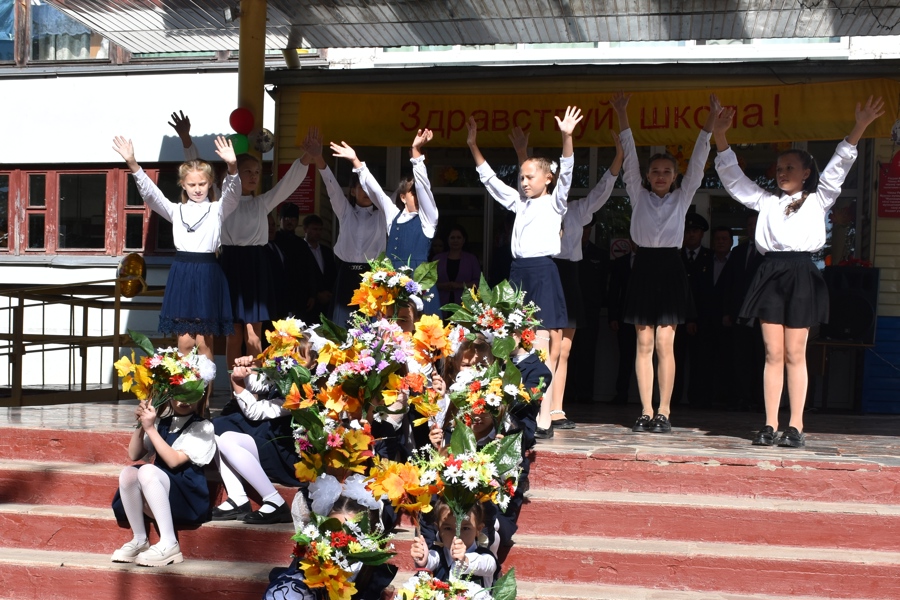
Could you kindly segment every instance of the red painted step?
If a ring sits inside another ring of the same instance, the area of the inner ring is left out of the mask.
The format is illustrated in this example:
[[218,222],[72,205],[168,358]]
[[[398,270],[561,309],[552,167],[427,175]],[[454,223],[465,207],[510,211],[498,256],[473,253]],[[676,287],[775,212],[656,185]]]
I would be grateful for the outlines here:
[[0,428],[0,459],[15,460],[34,460],[93,464],[98,463],[126,463],[127,449],[131,434],[128,429],[37,429],[21,427]]
[[[645,539],[668,539],[770,545],[787,543],[797,546],[900,551],[900,506],[850,503],[828,503],[655,494],[629,494],[586,492],[579,493],[560,490],[532,490],[518,520],[519,531],[537,535],[572,535]],[[790,532],[790,540],[786,542],[783,532]]]
[[894,503],[900,495],[900,468],[859,460],[816,460],[805,458],[800,452],[763,453],[757,458],[698,456],[678,454],[630,453],[555,453],[538,451],[531,472],[531,484],[533,488],[574,490],[682,494],[772,498],[834,502]]

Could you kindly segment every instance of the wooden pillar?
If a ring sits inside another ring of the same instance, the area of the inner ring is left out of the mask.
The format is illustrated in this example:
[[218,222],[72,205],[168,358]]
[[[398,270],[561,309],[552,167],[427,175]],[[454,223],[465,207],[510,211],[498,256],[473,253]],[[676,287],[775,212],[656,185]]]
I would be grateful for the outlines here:
[[[240,9],[238,96],[237,107],[249,109],[253,115],[255,128],[260,129],[263,125],[264,95],[265,45],[267,0],[241,0]],[[259,153],[251,146],[249,152],[259,158]]]

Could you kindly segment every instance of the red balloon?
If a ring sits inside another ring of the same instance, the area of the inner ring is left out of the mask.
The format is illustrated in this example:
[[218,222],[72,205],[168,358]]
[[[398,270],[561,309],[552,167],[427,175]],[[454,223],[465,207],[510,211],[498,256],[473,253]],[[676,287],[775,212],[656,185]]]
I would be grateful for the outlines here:
[[254,128],[254,118],[252,112],[246,108],[237,108],[231,113],[229,121],[232,128],[239,134],[247,135]]

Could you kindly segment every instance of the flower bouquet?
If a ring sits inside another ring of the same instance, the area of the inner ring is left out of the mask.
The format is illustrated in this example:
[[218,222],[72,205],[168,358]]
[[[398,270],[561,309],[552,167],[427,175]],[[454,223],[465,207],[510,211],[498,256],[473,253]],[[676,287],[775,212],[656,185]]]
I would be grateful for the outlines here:
[[142,334],[129,329],[128,334],[132,339],[147,355],[139,361],[135,361],[135,355],[132,350],[130,361],[126,355],[114,363],[118,376],[122,378],[122,392],[132,391],[139,400],[151,399],[153,408],[157,408],[172,399],[188,404],[196,403],[202,399],[207,383],[215,379],[216,369],[215,364],[204,356],[197,354],[196,348],[186,355],[182,355],[176,348],[154,349],[149,339]]
[[490,442],[479,451],[472,428],[456,427],[451,436],[449,452],[446,456],[431,446],[420,448],[410,460],[420,471],[420,484],[435,484],[439,488],[437,492],[448,506],[456,519],[456,536],[459,537],[462,524],[476,503],[490,501],[505,510],[516,491],[521,470],[522,453],[521,446],[521,432]]
[[312,482],[325,472],[333,473],[341,482],[351,473],[364,473],[373,453],[374,440],[369,424],[353,420],[346,424],[342,421],[333,419],[313,408],[305,411],[294,411],[294,437],[299,460],[295,465],[295,474],[298,480]]
[[363,565],[376,566],[386,563],[394,554],[391,536],[385,534],[379,522],[372,533],[367,513],[360,513],[356,518],[342,523],[337,519],[311,514],[312,522],[291,538],[298,543],[294,553],[298,560],[298,567],[304,574],[304,580],[309,589],[324,588],[330,600],[348,600],[357,590],[351,578]]
[[456,380],[449,388],[449,398],[459,410],[459,414],[467,426],[471,426],[473,417],[489,413],[493,418],[499,430],[508,414],[519,406],[542,400],[542,378],[537,387],[529,391],[521,384],[521,374],[511,361],[506,366],[506,371],[501,371],[501,362],[497,361],[489,366],[478,366],[460,372]]
[[358,311],[369,317],[378,317],[395,314],[395,306],[402,306],[411,302],[421,311],[424,307],[424,300],[430,299],[432,295],[428,292],[437,282],[437,262],[422,263],[414,271],[408,266],[395,267],[383,253],[377,258],[369,261],[370,271],[363,274],[360,286],[353,294],[350,305],[359,307]]
[[426,475],[418,465],[410,462],[402,463],[380,458],[376,456],[374,460],[374,465],[370,470],[368,487],[375,497],[380,498],[386,495],[395,509],[403,509],[415,516],[419,513],[426,513],[432,510],[431,497],[441,491],[441,483],[433,473]]
[[518,335],[524,348],[530,351],[535,335],[535,330],[540,327],[541,321],[535,316],[539,309],[533,302],[525,303],[525,292],[515,290],[509,282],[504,280],[491,289],[482,274],[478,288],[472,287],[463,293],[460,304],[449,304],[442,306],[443,310],[451,313],[450,321],[455,324],[466,325],[470,330],[466,338],[475,339],[475,333],[481,333],[492,346],[492,354],[499,359],[506,360],[516,348],[517,343],[513,336]]
[[396,600],[515,600],[517,592],[514,567],[500,577],[492,588],[486,589],[468,580],[452,578],[448,583],[435,578],[431,573],[424,571],[418,573],[407,581],[397,592]]
[[275,383],[282,397],[286,398],[292,393],[296,395],[304,384],[310,383],[311,374],[302,364],[303,359],[300,353],[300,340],[303,336],[304,323],[294,318],[288,318],[272,322],[273,330],[267,330],[265,334],[270,345],[257,357],[263,362],[256,371],[265,375],[267,379]]

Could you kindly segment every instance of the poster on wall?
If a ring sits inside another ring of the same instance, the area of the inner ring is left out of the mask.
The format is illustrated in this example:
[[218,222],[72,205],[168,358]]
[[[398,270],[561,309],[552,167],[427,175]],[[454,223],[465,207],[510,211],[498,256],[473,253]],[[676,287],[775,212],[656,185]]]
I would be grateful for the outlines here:
[[[310,214],[315,212],[315,187],[316,177],[314,165],[309,164],[307,175],[301,183],[284,202],[297,204],[301,215]],[[278,166],[278,177],[280,181],[290,168],[292,164],[282,164]]]
[[894,154],[891,162],[880,166],[879,173],[878,206],[878,217],[900,218],[900,150]]

